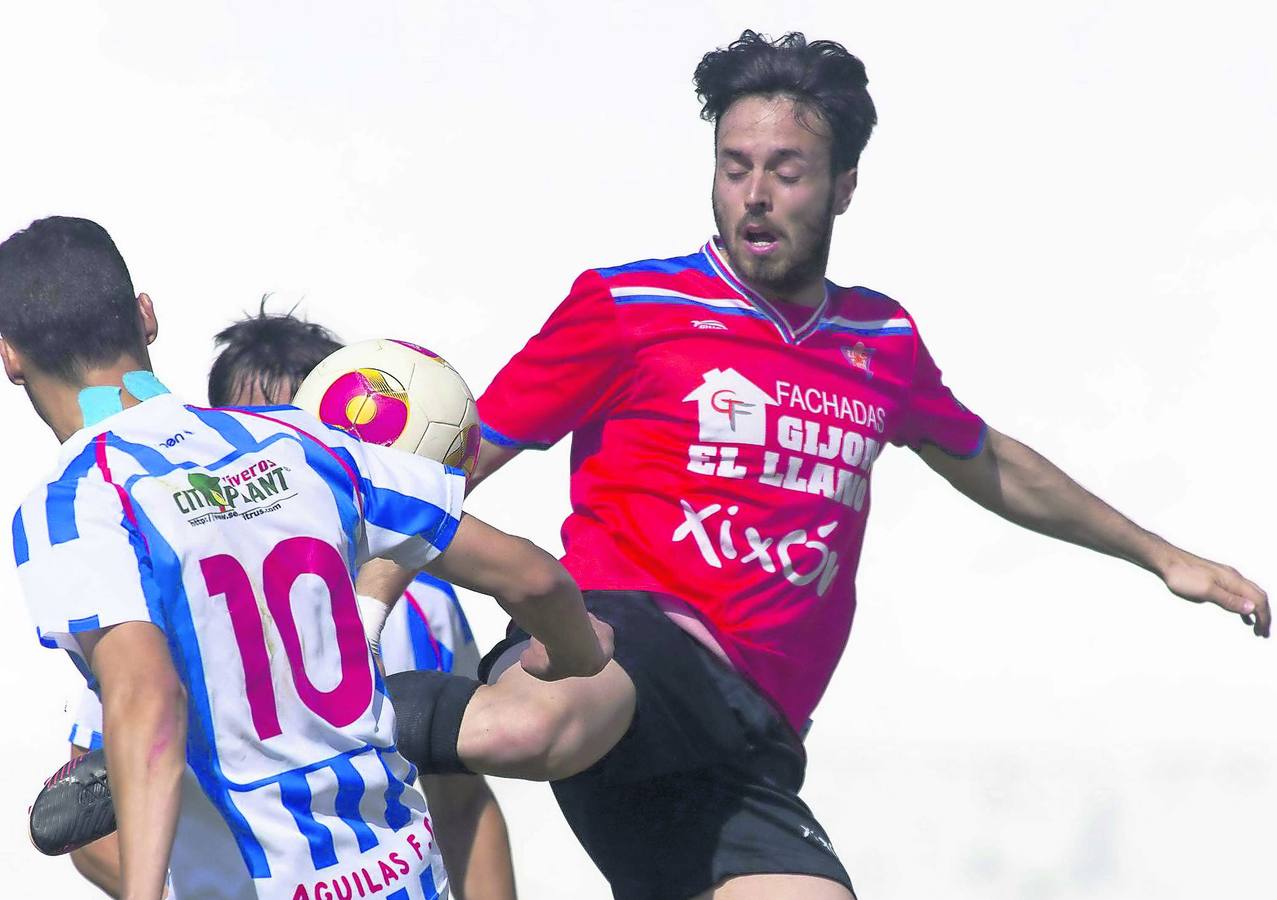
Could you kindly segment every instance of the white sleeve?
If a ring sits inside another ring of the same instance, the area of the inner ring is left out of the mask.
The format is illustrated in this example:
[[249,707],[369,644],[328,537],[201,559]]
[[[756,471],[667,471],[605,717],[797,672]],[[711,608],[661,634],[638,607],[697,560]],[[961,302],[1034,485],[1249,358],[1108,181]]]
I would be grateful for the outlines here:
[[385,557],[409,569],[420,569],[449,547],[459,525],[466,486],[466,473],[407,452],[352,441],[362,477],[364,539],[361,543],[357,565],[363,565],[369,558]]
[[361,567],[368,559],[385,557],[409,569],[420,569],[446,549],[458,527],[466,485],[465,472],[405,451],[364,443],[344,432],[322,423],[304,411],[292,408],[273,411],[272,415],[325,444],[357,482],[364,526],[355,564]]
[[13,527],[15,559],[20,583],[41,643],[47,647],[58,647],[80,653],[76,634],[130,621],[153,622],[151,607],[159,602],[145,540],[115,487],[92,474],[75,481],[58,481],[33,494],[15,516]]
[[83,689],[75,710],[69,740],[71,744],[83,750],[97,749],[102,746],[102,707],[98,696],[86,686]]

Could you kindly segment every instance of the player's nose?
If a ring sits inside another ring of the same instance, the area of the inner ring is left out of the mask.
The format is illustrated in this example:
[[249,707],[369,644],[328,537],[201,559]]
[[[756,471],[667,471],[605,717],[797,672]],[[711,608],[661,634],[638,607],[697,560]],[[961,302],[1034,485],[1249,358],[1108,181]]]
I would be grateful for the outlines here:
[[770,211],[771,207],[771,198],[766,180],[763,172],[755,172],[750,174],[746,187],[744,198],[748,212],[755,213]]

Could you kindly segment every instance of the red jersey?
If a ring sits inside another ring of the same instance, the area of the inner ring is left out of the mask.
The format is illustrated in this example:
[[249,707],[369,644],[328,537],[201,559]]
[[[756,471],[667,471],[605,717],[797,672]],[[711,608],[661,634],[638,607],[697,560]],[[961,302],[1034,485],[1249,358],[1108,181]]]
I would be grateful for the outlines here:
[[827,285],[826,300],[803,321],[787,316],[735,276],[714,240],[693,255],[586,271],[537,335],[502,369],[478,403],[486,438],[503,446],[546,448],[572,432],[571,512],[563,527],[564,563],[583,589],[644,590],[680,599],[698,614],[732,662],[775,701],[799,730],[823,694],[848,639],[856,604],[854,581],[868,515],[871,466],[887,442],[916,447],[929,442],[956,456],[974,456],[983,446],[984,423],[954,398],[918,334],[914,320],[896,301],[866,288]]

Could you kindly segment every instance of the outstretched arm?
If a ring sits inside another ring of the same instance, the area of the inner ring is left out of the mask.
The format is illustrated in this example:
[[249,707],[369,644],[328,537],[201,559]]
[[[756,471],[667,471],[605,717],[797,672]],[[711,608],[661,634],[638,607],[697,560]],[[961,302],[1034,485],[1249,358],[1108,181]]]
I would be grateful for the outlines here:
[[1050,461],[1018,441],[990,429],[983,450],[973,458],[959,460],[928,444],[918,452],[924,461],[960,491],[989,510],[1025,528],[1129,561],[1158,575],[1173,594],[1196,603],[1210,602],[1241,616],[1258,636],[1268,637],[1272,617],[1266,593],[1234,569],[1184,551],[1139,526],[1076,483]]
[[513,446],[504,446],[493,443],[485,438],[481,442],[477,461],[474,470],[468,478],[467,493],[474,490],[479,484],[520,453],[520,448]]
[[535,638],[522,660],[524,669],[545,680],[597,674],[611,658],[611,629],[587,615],[581,593],[569,574],[555,558],[529,541],[505,533],[465,513],[448,548],[425,568],[431,573],[455,585],[493,596],[514,621]]
[[104,743],[118,824],[123,898],[127,900],[157,900],[162,897],[180,804],[180,784],[185,765],[187,716],[185,691],[174,669],[163,633],[151,623],[125,622],[81,639],[85,654],[102,690]]
[[[404,568],[387,559],[371,559],[359,570],[357,581],[357,591],[360,596],[378,600],[388,608],[392,607],[407,589],[416,575],[416,571]],[[483,439],[475,469],[467,480],[467,494],[480,483],[520,452],[518,448],[498,445]]]

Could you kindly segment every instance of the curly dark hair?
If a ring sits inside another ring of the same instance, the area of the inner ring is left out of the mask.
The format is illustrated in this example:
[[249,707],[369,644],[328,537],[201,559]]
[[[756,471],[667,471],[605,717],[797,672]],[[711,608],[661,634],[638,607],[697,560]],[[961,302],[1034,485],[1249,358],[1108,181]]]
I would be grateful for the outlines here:
[[715,125],[737,99],[750,95],[781,95],[793,98],[798,104],[800,117],[804,112],[815,113],[832,131],[832,163],[834,171],[844,171],[855,167],[877,121],[876,110],[867,89],[867,77],[863,63],[837,42],[821,40],[809,42],[801,32],[790,32],[774,41],[748,28],[730,46],[705,53],[693,75],[697,96],[703,104],[701,117]]
[[333,333],[319,324],[309,322],[294,315],[295,309],[285,313],[269,313],[266,309],[270,294],[263,296],[258,312],[227,326],[214,337],[215,346],[223,348],[209,371],[208,393],[210,405],[217,407],[231,405],[232,398],[255,385],[268,397],[277,396],[281,391],[290,398],[311,370],[342,345]]

